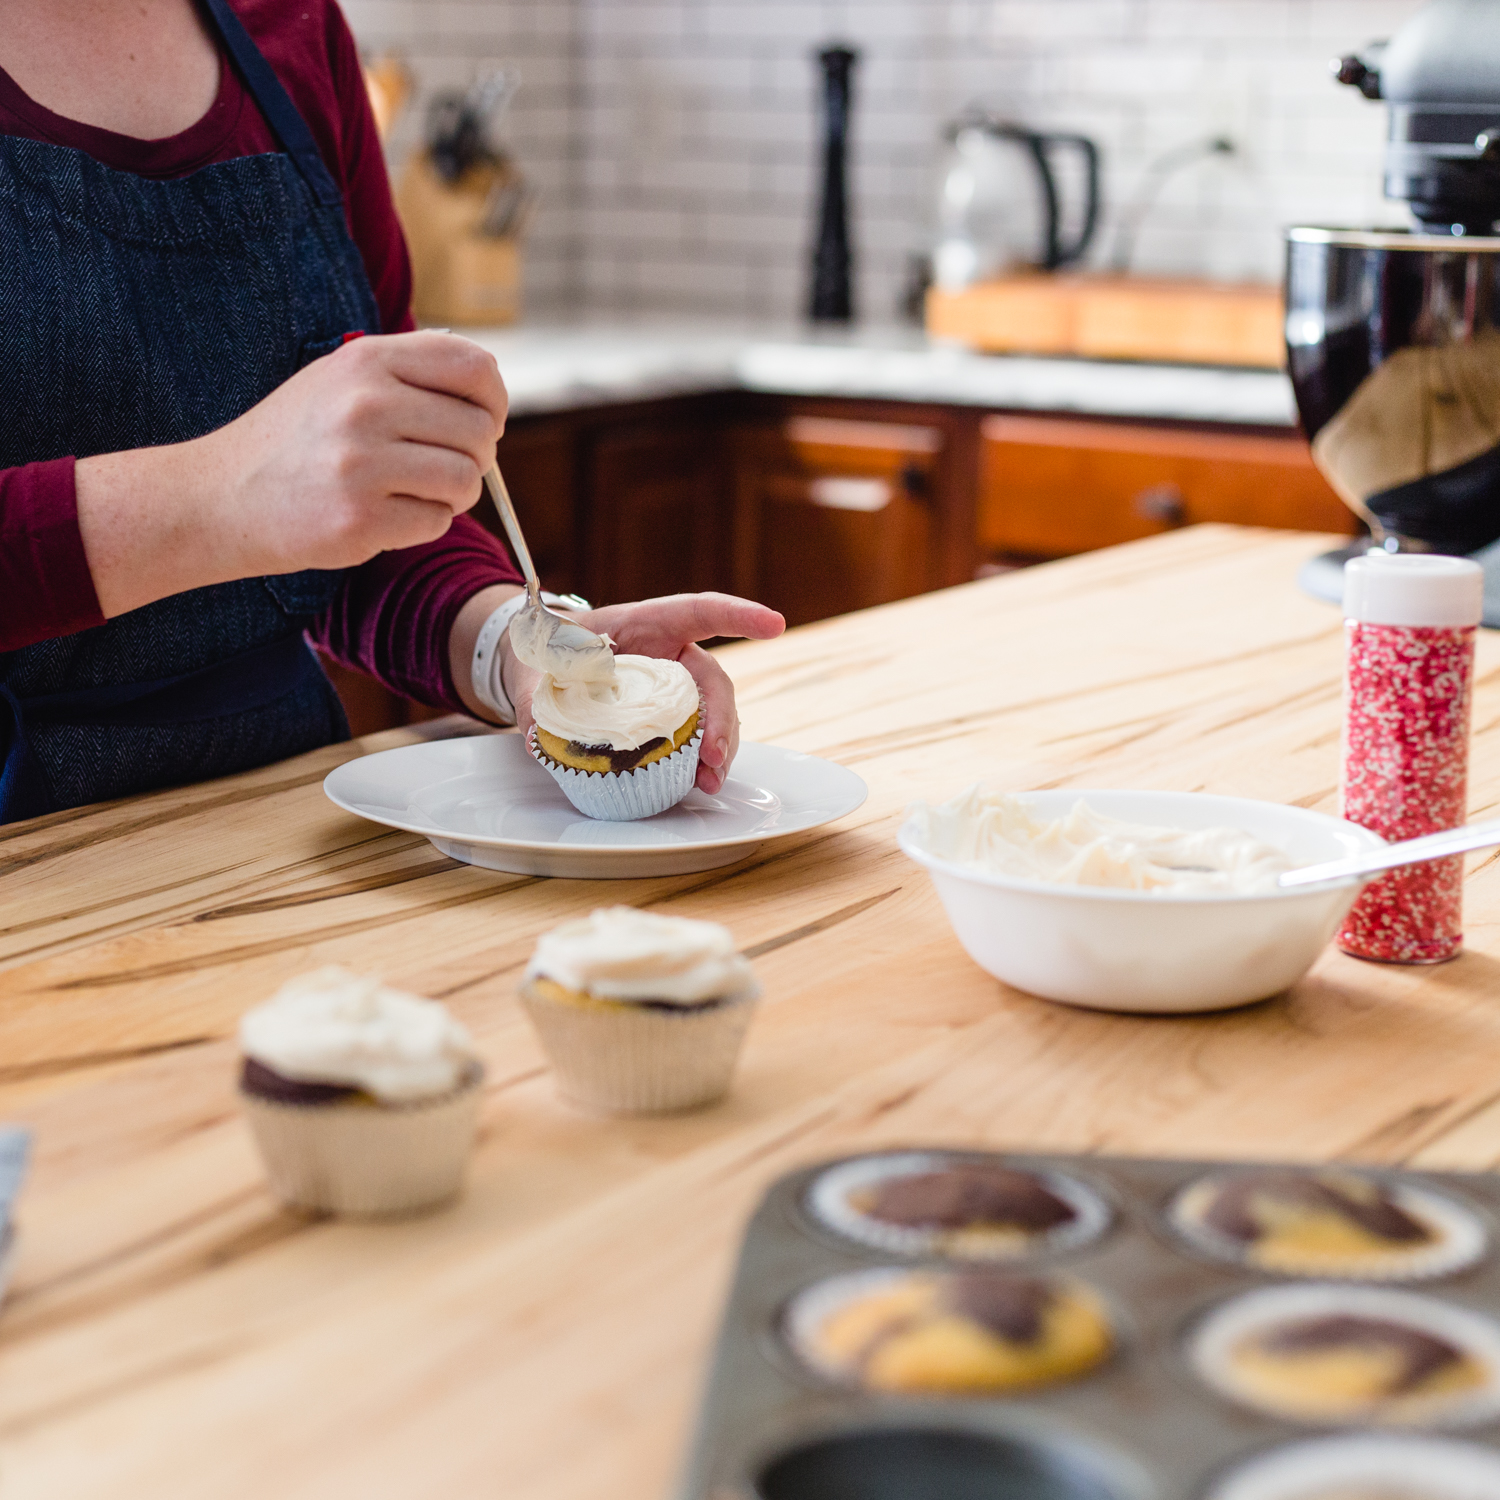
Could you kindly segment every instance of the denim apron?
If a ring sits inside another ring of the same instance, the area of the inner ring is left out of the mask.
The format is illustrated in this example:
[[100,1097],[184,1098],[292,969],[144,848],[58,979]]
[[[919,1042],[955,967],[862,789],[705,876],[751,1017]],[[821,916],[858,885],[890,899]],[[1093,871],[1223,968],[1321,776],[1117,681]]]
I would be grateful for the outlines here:
[[[188,441],[229,423],[351,332],[379,330],[379,313],[335,186],[304,120],[226,0],[204,0],[229,56],[285,150],[202,167],[187,178],[158,182],[109,169],[78,150],[0,135],[0,467]],[[343,572],[310,571],[213,585],[160,600],[86,630],[0,655],[0,822],[256,767],[349,736],[338,698],[302,636],[306,625],[335,598]]]

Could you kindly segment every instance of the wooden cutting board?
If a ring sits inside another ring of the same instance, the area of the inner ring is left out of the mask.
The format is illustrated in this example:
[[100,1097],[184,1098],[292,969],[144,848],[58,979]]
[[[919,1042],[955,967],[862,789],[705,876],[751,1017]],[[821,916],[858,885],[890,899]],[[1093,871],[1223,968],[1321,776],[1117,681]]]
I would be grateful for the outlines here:
[[1275,368],[1284,365],[1283,306],[1280,288],[1258,284],[1232,285],[1200,281],[1033,272],[996,278],[955,293],[933,287],[926,296],[926,325],[928,334],[985,352],[1018,353]]

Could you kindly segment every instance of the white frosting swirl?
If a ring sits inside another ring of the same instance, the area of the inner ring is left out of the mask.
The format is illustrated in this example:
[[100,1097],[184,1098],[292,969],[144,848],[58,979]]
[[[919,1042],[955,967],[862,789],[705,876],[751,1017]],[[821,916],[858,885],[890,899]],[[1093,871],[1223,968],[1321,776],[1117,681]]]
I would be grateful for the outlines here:
[[1188,830],[1133,824],[1107,817],[1079,799],[1065,816],[1048,821],[1037,820],[1027,797],[987,790],[978,783],[937,808],[919,802],[910,810],[924,828],[923,841],[930,853],[989,872],[1029,880],[1176,895],[1218,893],[1252,894],[1276,890],[1278,876],[1293,866],[1285,853],[1241,830],[1225,827]]
[[603,682],[562,681],[545,674],[533,693],[532,712],[539,727],[563,740],[590,746],[607,746],[615,751],[636,749],[654,739],[673,736],[699,707],[699,689],[687,669],[675,660],[628,654],[615,656],[615,676]]
[[304,1082],[342,1085],[362,1089],[383,1102],[402,1103],[439,1096],[454,1089],[475,1060],[471,1037],[440,1003],[383,987],[377,979],[360,976],[338,966],[327,966],[288,981],[269,1001],[247,1012],[240,1021],[239,1038],[243,1053],[285,1078]]
[[737,952],[731,933],[719,924],[644,912],[623,905],[593,910],[589,917],[567,922],[540,937],[526,972],[526,978],[545,977],[571,990],[611,1001],[656,1001],[685,1006],[755,993],[758,988],[749,962]]

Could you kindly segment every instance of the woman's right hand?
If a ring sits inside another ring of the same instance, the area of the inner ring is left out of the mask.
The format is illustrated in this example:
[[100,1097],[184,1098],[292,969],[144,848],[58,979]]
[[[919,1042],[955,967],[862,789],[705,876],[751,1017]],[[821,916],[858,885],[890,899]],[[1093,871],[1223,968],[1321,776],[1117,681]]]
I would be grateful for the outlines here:
[[80,459],[76,471],[80,530],[102,610],[109,617],[174,593],[235,578],[359,565],[378,553],[434,540],[479,498],[481,473],[493,459],[506,416],[506,391],[493,358],[468,339],[430,332],[356,339],[303,369],[235,421],[190,443]]

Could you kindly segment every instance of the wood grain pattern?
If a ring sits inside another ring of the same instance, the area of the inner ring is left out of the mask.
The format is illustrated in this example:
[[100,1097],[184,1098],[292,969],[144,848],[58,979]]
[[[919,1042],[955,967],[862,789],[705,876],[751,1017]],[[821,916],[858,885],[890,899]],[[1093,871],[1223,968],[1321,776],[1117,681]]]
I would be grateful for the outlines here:
[[[1486,1168],[1500,1159],[1500,859],[1474,856],[1467,882],[1469,952],[1437,970],[1383,969],[1329,953],[1290,995],[1238,1014],[1147,1020],[1072,1012],[1000,988],[962,955],[923,876],[892,841],[909,799],[947,794],[982,773],[1009,787],[1116,785],[1215,790],[1334,807],[1342,643],[1337,612],[1296,593],[1296,566],[1328,538],[1204,527],[808,627],[778,642],[726,649],[749,735],[840,759],[870,781],[870,802],[844,823],[789,840],[728,871],[623,883],[551,882],[475,871],[333,809],[318,789],[325,771],[355,753],[463,728],[457,720],[408,728],[240,777],[0,830],[0,1105],[38,1132],[13,1289],[0,1317],[0,1494],[5,1500],[497,1496],[512,1500],[654,1500],[670,1490],[742,1222],[769,1180],[795,1165],[852,1148],[907,1140],[1146,1153],[1365,1159]],[[474,1031],[491,1072],[470,1190],[454,1211],[383,1228],[294,1219],[271,1203],[233,1099],[235,1019],[290,974],[332,959],[445,999]],[[730,1101],[704,1114],[656,1121],[599,1121],[562,1106],[512,991],[537,932],[612,899],[727,922],[754,959],[767,991]],[[1500,799],[1500,637],[1481,635],[1471,813],[1492,816]]]

